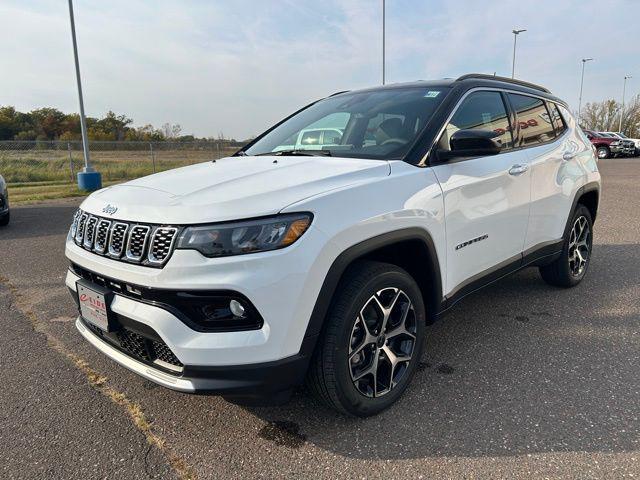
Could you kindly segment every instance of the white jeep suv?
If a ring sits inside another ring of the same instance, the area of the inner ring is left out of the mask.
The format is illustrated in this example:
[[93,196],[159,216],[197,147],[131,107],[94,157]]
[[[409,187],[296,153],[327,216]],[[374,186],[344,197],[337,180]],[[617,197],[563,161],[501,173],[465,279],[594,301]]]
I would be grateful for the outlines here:
[[[89,342],[117,362],[153,382],[182,392],[211,392],[233,398],[262,397],[276,402],[287,398],[293,388],[305,382],[316,395],[336,410],[356,416],[373,415],[394,403],[407,388],[423,353],[425,328],[469,293],[522,268],[535,265],[549,285],[571,287],[583,280],[590,262],[593,226],[599,202],[600,178],[593,149],[564,102],[537,85],[473,73],[453,80],[399,84],[336,94],[303,108],[265,132],[232,157],[168,171],[98,191],[86,199],[75,216],[65,246],[71,265],[65,281],[80,308],[76,327]],[[327,146],[284,149],[302,131],[321,129],[341,133]]]

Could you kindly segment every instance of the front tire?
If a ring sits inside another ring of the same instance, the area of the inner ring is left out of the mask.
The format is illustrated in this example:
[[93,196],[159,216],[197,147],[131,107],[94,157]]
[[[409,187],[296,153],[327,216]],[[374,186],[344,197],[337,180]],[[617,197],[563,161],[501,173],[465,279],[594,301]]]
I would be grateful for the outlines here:
[[601,146],[597,148],[597,155],[599,159],[605,159],[610,157],[611,153],[609,148],[605,146]]
[[404,270],[394,265],[370,261],[361,261],[350,267],[339,284],[326,320],[326,326],[313,357],[307,381],[308,386],[314,395],[330,407],[342,413],[360,417],[375,415],[394,404],[407,388],[414,374],[423,352],[426,320],[426,313],[420,289],[413,278]]
[[551,285],[567,288],[572,287],[580,283],[586,274],[591,258],[593,234],[593,224],[590,212],[585,206],[579,204],[572,217],[569,231],[565,240],[560,257],[552,263],[538,268],[544,281]]
[[8,210],[4,215],[0,217],[0,226],[6,226],[9,224],[10,220],[10,213]]

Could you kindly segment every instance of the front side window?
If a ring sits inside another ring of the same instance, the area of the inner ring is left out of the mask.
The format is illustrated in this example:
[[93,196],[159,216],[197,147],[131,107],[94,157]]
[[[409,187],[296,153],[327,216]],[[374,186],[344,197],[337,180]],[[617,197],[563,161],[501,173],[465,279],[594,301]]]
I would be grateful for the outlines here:
[[277,152],[281,155],[317,152],[334,156],[376,159],[401,159],[409,150],[448,92],[448,87],[411,86],[341,94],[321,100],[285,121],[243,151],[249,155],[266,155]]
[[495,91],[480,91],[469,94],[457,109],[444,131],[438,145],[439,149],[447,151],[451,150],[450,138],[458,130],[478,129],[494,132],[502,144],[502,151],[509,149],[513,144],[510,124],[506,108],[500,93]]
[[516,111],[518,124],[521,138],[521,146],[531,146],[549,141],[555,138],[554,128],[550,120],[550,116],[543,101],[537,98],[523,95],[509,93],[509,98],[514,110]]

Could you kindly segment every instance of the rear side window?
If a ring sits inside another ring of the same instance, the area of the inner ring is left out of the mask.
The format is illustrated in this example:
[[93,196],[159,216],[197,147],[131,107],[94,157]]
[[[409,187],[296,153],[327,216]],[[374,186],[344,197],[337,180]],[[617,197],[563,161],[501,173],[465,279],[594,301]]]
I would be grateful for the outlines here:
[[464,129],[475,129],[493,131],[502,142],[502,151],[509,149],[513,146],[510,123],[505,106],[500,93],[493,91],[480,91],[471,94],[464,100],[453,116],[446,128],[439,142],[439,148],[445,150],[451,150],[449,139],[456,131]]
[[547,108],[548,108],[552,124],[554,128],[556,136],[560,136],[566,129],[566,127],[562,116],[556,104],[552,102],[547,102]]
[[537,98],[524,95],[513,94],[509,93],[509,98],[513,107],[517,114],[517,119],[520,131],[521,141],[521,146],[533,146],[537,144],[542,144],[555,138],[554,128],[551,122],[550,115],[545,106],[544,102]]

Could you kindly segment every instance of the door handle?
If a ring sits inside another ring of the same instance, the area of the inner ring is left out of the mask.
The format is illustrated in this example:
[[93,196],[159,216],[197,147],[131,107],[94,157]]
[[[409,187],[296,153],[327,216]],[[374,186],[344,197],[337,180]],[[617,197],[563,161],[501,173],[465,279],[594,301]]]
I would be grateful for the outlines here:
[[562,157],[563,160],[565,161],[569,161],[576,157],[576,153],[569,152],[565,152]]
[[517,176],[522,174],[528,171],[529,166],[526,164],[517,164],[513,166],[509,169],[508,173],[513,176]]

